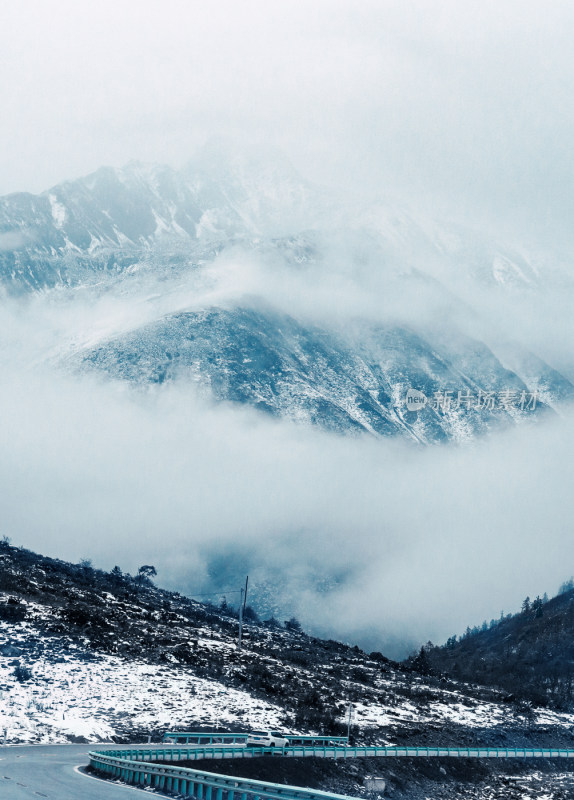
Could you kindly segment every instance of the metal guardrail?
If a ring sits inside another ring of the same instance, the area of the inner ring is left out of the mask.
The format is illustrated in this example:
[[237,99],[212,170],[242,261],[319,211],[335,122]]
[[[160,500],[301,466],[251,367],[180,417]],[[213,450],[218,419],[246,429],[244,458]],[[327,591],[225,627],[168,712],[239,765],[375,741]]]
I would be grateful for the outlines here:
[[272,731],[271,734],[283,737],[289,740],[291,746],[305,745],[312,746],[328,746],[333,745],[341,747],[346,747],[348,744],[348,737],[321,736],[305,735],[298,735],[280,732],[276,732]]
[[[151,786],[161,791],[176,793],[199,800],[291,800],[342,800],[346,796],[295,787],[210,773],[193,769],[158,763],[162,761],[187,761],[219,758],[250,758],[264,756],[342,758],[380,757],[395,758],[406,757],[507,758],[574,758],[574,749],[540,748],[440,747],[383,747],[293,746],[282,748],[261,748],[222,744],[208,746],[197,744],[193,747],[136,748],[89,753],[90,763],[94,769],[108,776],[142,787]],[[213,788],[217,794],[212,798]]]
[[[230,743],[245,743],[248,733],[225,733],[190,731],[165,731],[162,742],[209,744]],[[327,745],[348,746],[348,737],[319,736],[290,734],[282,732],[271,731],[272,735],[283,737],[289,740],[291,745],[323,746]]]
[[[492,758],[574,758],[574,749],[556,748],[505,748],[483,747],[419,747],[397,746],[388,747],[362,746],[357,747],[319,746],[309,747],[293,745],[284,748],[238,747],[213,746],[209,747],[176,748],[160,751],[151,751],[170,753],[170,760],[189,760],[215,758],[238,758],[263,756],[302,757],[320,757],[337,759],[346,758],[377,757],[445,757]],[[144,754],[150,751],[136,751],[145,758]]]
[[[110,751],[89,753],[90,763],[94,769],[106,775],[143,788],[147,786],[169,793],[173,793],[202,800],[282,800],[354,800],[343,795],[260,781],[216,774],[187,768],[182,768],[154,763],[150,756],[171,757],[172,753],[171,749],[145,751]],[[135,752],[149,755],[149,760],[136,760],[127,755]],[[221,757],[221,751],[227,748],[212,748],[217,754],[210,757]],[[199,748],[197,758],[204,757],[206,748]],[[236,752],[247,748],[228,748]],[[183,751],[187,759],[189,751]],[[259,751],[256,747],[250,751]]]
[[456,747],[349,747],[345,749],[348,757],[425,757],[494,758],[574,758],[574,749],[542,748],[526,748]]
[[162,742],[172,741],[174,743],[180,742],[185,743],[209,744],[226,743],[244,743],[247,738],[247,733],[226,733],[208,732],[186,731],[166,731],[163,736]]

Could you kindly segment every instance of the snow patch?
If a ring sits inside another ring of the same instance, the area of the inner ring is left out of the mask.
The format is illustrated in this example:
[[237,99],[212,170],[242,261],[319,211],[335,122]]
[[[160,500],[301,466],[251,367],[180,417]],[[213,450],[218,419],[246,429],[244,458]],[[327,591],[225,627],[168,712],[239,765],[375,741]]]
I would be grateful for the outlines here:
[[67,211],[64,205],[59,201],[55,195],[50,193],[48,196],[51,208],[52,217],[57,228],[62,228],[67,220]]

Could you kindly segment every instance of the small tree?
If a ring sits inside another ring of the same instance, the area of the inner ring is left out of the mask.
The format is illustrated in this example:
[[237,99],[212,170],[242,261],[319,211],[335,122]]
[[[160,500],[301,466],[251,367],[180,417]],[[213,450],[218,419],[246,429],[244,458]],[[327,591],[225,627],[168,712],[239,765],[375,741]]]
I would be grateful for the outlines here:
[[143,565],[139,567],[137,574],[136,580],[140,585],[143,583],[151,584],[151,578],[156,576],[157,572],[156,568],[152,565]]
[[284,625],[287,630],[295,632],[301,632],[302,628],[300,623],[297,618],[291,617],[290,619],[285,621]]
[[15,679],[20,683],[26,682],[32,678],[32,673],[30,669],[24,665],[18,663],[13,672]]
[[531,605],[529,596],[527,596],[524,600],[521,607],[521,612],[526,614],[530,612],[531,608]]

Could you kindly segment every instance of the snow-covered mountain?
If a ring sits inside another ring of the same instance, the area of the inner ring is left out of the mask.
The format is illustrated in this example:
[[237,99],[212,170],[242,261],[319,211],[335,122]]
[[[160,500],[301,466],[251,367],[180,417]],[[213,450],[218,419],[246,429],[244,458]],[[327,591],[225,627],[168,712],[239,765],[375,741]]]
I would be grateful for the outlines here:
[[340,231],[344,228],[347,243],[351,232],[361,241],[362,252],[354,254],[355,259],[379,261],[379,268],[394,263],[403,271],[412,267],[437,268],[440,274],[468,274],[486,283],[533,285],[538,281],[538,267],[522,253],[457,225],[445,226],[424,218],[416,218],[397,205],[358,205],[306,182],[279,153],[230,155],[211,146],[179,171],[167,166],[132,162],[122,169],[103,167],[83,178],[64,182],[38,195],[16,193],[0,198],[0,280],[5,290],[12,292],[86,281],[93,272],[118,272],[154,253],[162,266],[170,249],[183,261],[205,248],[208,254],[214,241],[228,245],[238,240],[261,244],[261,239],[275,241],[279,248],[293,250],[293,259],[300,262],[312,255],[312,246],[304,252],[288,238],[322,229],[341,251]]
[[[217,308],[173,314],[83,352],[80,364],[104,370],[113,377],[136,382],[161,383],[172,380],[194,381],[218,399],[250,404],[266,412],[318,425],[331,431],[364,430],[381,435],[404,434],[420,441],[467,438],[498,422],[530,414],[530,410],[520,410],[519,396],[532,393],[518,375],[506,369],[484,344],[461,338],[455,347],[444,345],[440,350],[407,328],[357,324],[352,332],[336,333],[316,326],[304,325],[289,316],[269,308],[238,307],[231,310]],[[408,389],[413,386],[430,398],[449,392],[449,407],[410,412],[405,403]],[[556,372],[550,372],[546,396],[555,398],[573,391],[570,383]],[[495,404],[491,409],[476,407],[480,391],[487,391],[498,401],[507,389],[516,401],[506,407]],[[475,399],[458,407],[458,392]],[[549,408],[539,401],[533,412],[538,415]]]
[[[72,302],[78,290],[118,297],[146,311],[114,326],[99,326],[97,335],[80,331],[72,346],[61,347],[61,364],[76,371],[96,369],[114,378],[141,384],[188,381],[217,399],[249,404],[269,413],[331,430],[405,436],[420,442],[467,439],[498,424],[535,416],[574,396],[570,380],[520,343],[495,336],[485,341],[481,313],[471,302],[477,291],[532,292],[540,289],[539,267],[524,254],[457,226],[442,226],[397,207],[357,204],[307,183],[282,156],[227,155],[211,147],[181,170],[133,162],[123,169],[103,168],[85,178],[60,184],[40,195],[14,194],[0,199],[0,284],[6,296],[50,291],[67,292]],[[422,392],[428,402],[417,414],[408,410],[405,396],[410,388]]]
[[169,258],[186,263],[191,254],[213,253],[213,242],[230,243],[236,238],[259,237],[263,231],[277,236],[311,222],[319,193],[302,180],[287,162],[261,162],[243,158],[223,160],[208,149],[200,159],[179,172],[169,167],[132,162],[122,169],[103,167],[87,177],[62,183],[39,195],[16,193],[0,199],[0,279],[5,290],[12,293],[61,285],[75,285],[103,272],[120,272],[141,260],[155,255],[159,266],[166,266]]

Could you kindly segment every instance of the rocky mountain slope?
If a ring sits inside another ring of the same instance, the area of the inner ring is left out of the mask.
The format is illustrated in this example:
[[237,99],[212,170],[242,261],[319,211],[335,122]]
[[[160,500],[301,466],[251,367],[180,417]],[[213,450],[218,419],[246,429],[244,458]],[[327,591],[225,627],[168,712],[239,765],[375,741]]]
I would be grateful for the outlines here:
[[[283,729],[287,731],[345,733],[349,702],[352,706],[352,738],[358,742],[430,744],[554,745],[571,746],[574,716],[512,701],[506,693],[417,671],[417,664],[401,665],[376,652],[368,654],[356,647],[309,636],[299,629],[296,620],[260,622],[251,611],[243,651],[237,652],[237,619],[232,609],[212,607],[154,587],[147,579],[123,575],[118,568],[107,574],[87,564],[73,565],[2,543],[0,553],[0,731],[7,742],[126,741],[158,736],[167,728]],[[569,785],[567,773],[553,765],[511,765],[403,763],[390,765],[374,761],[352,765],[342,774],[323,774],[321,785],[363,795],[365,774],[385,774],[391,795],[422,798],[433,786],[433,797],[492,797],[495,786],[528,784],[536,789],[548,782],[558,787],[553,798],[565,797],[560,786]]]
[[[46,301],[98,303],[104,297],[120,299],[125,307],[120,319],[78,332],[72,342],[57,342],[50,353],[59,366],[79,372],[99,371],[112,378],[143,386],[170,381],[185,381],[218,400],[247,404],[274,415],[340,432],[400,435],[418,442],[463,441],[500,426],[531,418],[574,398],[572,381],[522,345],[499,336],[484,341],[485,322],[471,302],[485,287],[511,293],[542,291],[544,284],[535,261],[470,232],[417,219],[397,208],[364,207],[309,184],[281,157],[232,157],[208,150],[182,170],[134,163],[122,169],[103,168],[86,178],[65,182],[38,196],[22,193],[0,198],[0,282],[5,300],[46,293]],[[419,413],[410,412],[405,398],[409,388],[422,392],[429,402]]]
[[[271,307],[229,309],[215,308],[166,316],[154,323],[101,344],[81,354],[81,364],[102,370],[113,377],[138,383],[159,383],[187,378],[218,399],[248,403],[265,412],[308,422],[334,431],[364,430],[380,435],[402,434],[421,442],[468,438],[501,422],[543,413],[549,408],[538,398],[533,409],[520,401],[523,392],[528,404],[533,395],[519,376],[504,368],[491,351],[475,342],[460,338],[458,353],[433,347],[414,331],[403,328],[361,325],[343,335],[315,326],[305,325]],[[406,406],[407,389],[414,386],[432,401],[428,408],[412,413]],[[546,383],[547,397],[571,392],[571,384],[555,372]],[[490,407],[479,399],[481,391],[493,399]],[[500,402],[507,391],[514,400],[505,405]],[[443,397],[449,397],[448,405],[441,406]],[[434,397],[442,398],[434,408]],[[465,400],[459,404],[459,391]]]
[[164,166],[132,162],[122,169],[103,167],[87,177],[62,183],[39,195],[17,193],[0,198],[0,236],[4,246],[0,248],[0,279],[6,292],[16,293],[101,279],[102,274],[121,272],[138,263],[150,259],[160,268],[188,265],[196,258],[211,258],[216,250],[237,238],[250,240],[261,235],[262,228],[276,236],[289,226],[285,220],[312,223],[313,216],[307,200],[312,190],[285,161],[232,160],[227,163],[216,153],[204,153],[201,159],[180,171]]
[[426,273],[440,262],[440,272],[447,277],[461,271],[484,283],[534,285],[540,281],[538,266],[520,252],[457,226],[437,226],[394,205],[355,205],[332,191],[327,191],[306,182],[280,153],[234,154],[208,147],[183,169],[132,162],[122,169],[103,167],[88,176],[59,184],[39,195],[16,193],[0,198],[0,276],[4,289],[13,293],[54,286],[76,284],[105,272],[119,272],[149,257],[162,267],[189,262],[190,252],[208,257],[218,248],[241,242],[266,253],[279,249],[295,266],[321,260],[327,240],[345,258],[359,259],[363,267],[373,260],[381,265],[396,264],[402,272],[416,265]]

